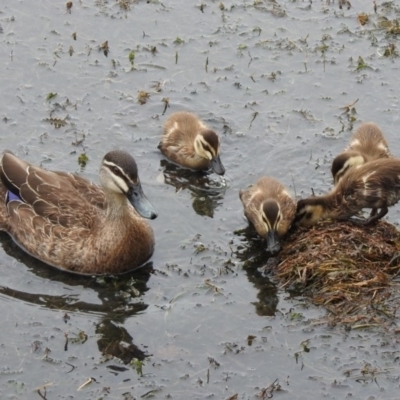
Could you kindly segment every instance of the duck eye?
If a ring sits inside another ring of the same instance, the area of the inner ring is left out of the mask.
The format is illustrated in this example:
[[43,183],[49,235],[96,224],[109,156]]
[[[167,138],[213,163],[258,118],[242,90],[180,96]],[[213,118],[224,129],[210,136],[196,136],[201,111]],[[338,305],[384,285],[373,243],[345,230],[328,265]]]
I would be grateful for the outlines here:
[[113,166],[111,167],[110,168],[111,172],[115,175],[119,177],[122,177],[122,174],[119,168],[117,167]]
[[295,218],[296,221],[300,221],[301,220],[305,217],[306,217],[307,212],[305,211],[300,211],[302,212],[298,212]]

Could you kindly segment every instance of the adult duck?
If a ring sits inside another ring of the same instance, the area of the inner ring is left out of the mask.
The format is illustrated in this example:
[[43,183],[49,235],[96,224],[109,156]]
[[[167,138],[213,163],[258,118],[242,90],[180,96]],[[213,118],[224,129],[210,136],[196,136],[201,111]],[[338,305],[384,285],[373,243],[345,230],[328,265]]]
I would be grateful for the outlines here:
[[6,231],[21,248],[34,257],[50,265],[69,272],[90,275],[117,274],[137,268],[149,259],[153,252],[154,238],[152,229],[143,218],[156,219],[157,213],[142,191],[135,160],[127,152],[118,150],[107,153],[102,160],[99,173],[101,186],[96,185],[77,175],[70,173],[48,171],[20,159],[10,152],[5,152],[1,160],[0,175],[1,179],[0,188],[0,230]]

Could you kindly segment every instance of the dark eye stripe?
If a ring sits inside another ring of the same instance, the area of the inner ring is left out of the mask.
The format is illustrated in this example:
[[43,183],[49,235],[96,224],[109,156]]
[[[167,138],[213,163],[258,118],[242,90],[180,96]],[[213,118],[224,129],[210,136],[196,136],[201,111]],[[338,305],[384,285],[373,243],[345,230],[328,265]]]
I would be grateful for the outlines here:
[[114,166],[108,166],[108,167],[113,174],[125,180],[126,179],[124,175],[118,167]]

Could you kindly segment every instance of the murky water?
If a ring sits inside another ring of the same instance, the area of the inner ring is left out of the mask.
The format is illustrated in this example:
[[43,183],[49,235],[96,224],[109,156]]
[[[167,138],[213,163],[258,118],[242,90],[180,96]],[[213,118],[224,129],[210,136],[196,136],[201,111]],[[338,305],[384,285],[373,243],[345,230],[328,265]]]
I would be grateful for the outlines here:
[[[399,376],[396,320],[390,330],[345,331],[340,327],[328,327],[324,310],[311,306],[306,299],[291,297],[258,271],[267,262],[261,243],[247,227],[237,192],[265,174],[275,176],[299,196],[326,191],[332,185],[329,170],[331,158],[346,146],[352,127],[369,120],[377,122],[387,136],[393,155],[400,155],[397,127],[399,120],[399,62],[396,56],[383,57],[384,51],[400,39],[378,26],[379,15],[391,20],[399,18],[400,9],[395,2],[379,3],[375,15],[372,2],[353,0],[351,10],[328,1],[164,1],[74,1],[69,13],[64,2],[3,0],[0,4],[1,125],[0,146],[49,169],[74,171],[97,182],[98,165],[106,151],[115,148],[128,149],[137,160],[144,191],[160,213],[152,223],[157,243],[150,265],[119,279],[88,279],[65,274],[41,264],[20,252],[6,235],[1,235],[0,272],[1,279],[0,394],[5,399],[195,398],[244,399],[277,397],[287,399],[325,398],[398,399]],[[219,176],[188,173],[167,162],[157,149],[163,123],[172,112],[180,110],[195,111],[221,135],[225,182]],[[400,207],[391,208],[387,219],[398,224]],[[78,156],[85,152],[90,160],[85,168],[78,167]],[[369,14],[369,23],[362,27],[356,18],[362,12]],[[147,102],[141,105],[138,100],[139,91],[149,92]],[[353,113],[342,108],[356,101]]]

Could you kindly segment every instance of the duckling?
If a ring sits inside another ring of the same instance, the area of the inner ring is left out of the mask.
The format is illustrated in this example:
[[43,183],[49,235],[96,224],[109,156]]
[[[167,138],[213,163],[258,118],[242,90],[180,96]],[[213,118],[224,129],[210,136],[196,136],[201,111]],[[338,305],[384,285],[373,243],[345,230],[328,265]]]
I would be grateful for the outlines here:
[[137,165],[132,156],[124,151],[109,151],[103,158],[99,171],[101,187],[96,185],[81,177],[70,173],[48,171],[20,159],[10,152],[5,152],[1,158],[0,173],[0,222],[0,230],[7,232],[22,249],[32,256],[50,265],[68,272],[87,275],[98,275],[123,273],[138,267],[147,261],[153,253],[154,245],[154,236],[151,227],[142,217],[152,219],[157,218],[157,213],[143,192],[138,175]]
[[214,172],[220,175],[225,174],[225,169],[220,159],[220,141],[218,135],[212,130],[207,127],[198,117],[191,113],[182,111],[172,114],[165,123],[163,135],[160,143],[158,146],[162,153],[174,162],[182,166],[196,170],[205,170],[211,167]]
[[372,208],[371,216],[362,224],[366,225],[370,225],[386,215],[389,207],[397,203],[400,198],[400,160],[392,158],[383,158],[377,160],[368,162],[362,165],[357,168],[353,168],[346,173],[330,193],[320,196],[315,196],[304,199],[298,201],[295,223],[300,226],[310,226],[322,219],[331,218],[339,220],[348,220],[364,208]]
[[335,185],[337,184],[348,170],[363,164],[367,162],[382,158],[389,158],[390,154],[387,142],[380,128],[374,122],[368,122],[362,124],[356,131],[353,136],[349,145],[344,152],[338,155],[332,162],[331,170]]
[[254,226],[259,235],[267,240],[267,251],[273,255],[277,254],[281,248],[279,240],[287,233],[294,219],[296,210],[296,204],[282,184],[271,177],[262,177],[253,186],[246,190],[240,191],[239,195],[244,207],[244,212],[246,217]]

